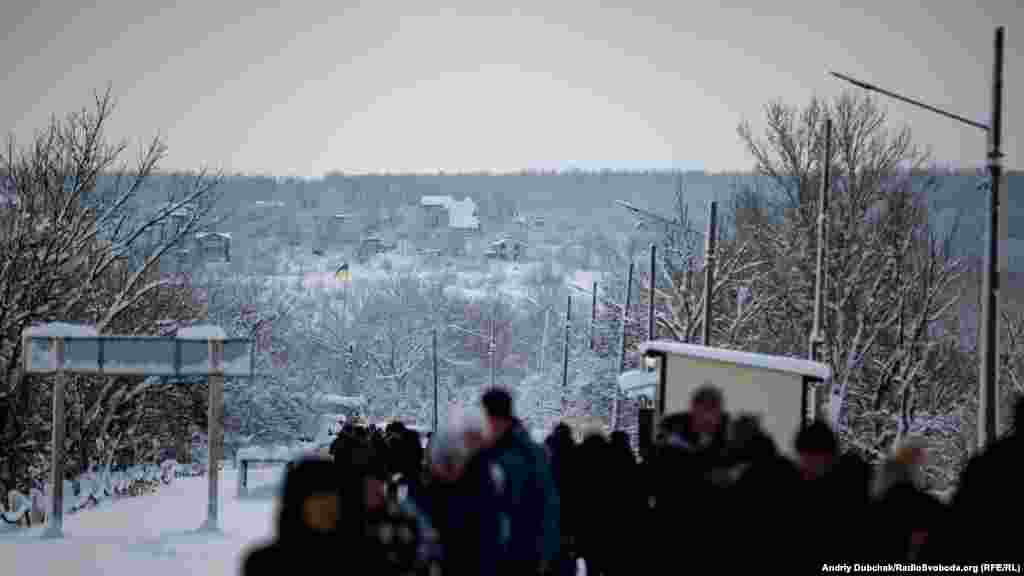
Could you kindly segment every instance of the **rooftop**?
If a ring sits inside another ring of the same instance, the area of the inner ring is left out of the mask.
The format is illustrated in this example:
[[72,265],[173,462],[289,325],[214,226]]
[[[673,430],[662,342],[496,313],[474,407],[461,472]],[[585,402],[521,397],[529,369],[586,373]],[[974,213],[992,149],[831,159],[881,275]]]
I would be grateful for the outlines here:
[[658,340],[645,342],[639,346],[639,351],[643,354],[650,350],[663,353],[763,369],[802,375],[827,381],[831,379],[832,373],[831,368],[826,364],[795,358],[769,355],[719,348],[688,344],[671,341]]
[[421,206],[432,206],[448,208],[453,201],[452,196],[423,196],[421,199]]

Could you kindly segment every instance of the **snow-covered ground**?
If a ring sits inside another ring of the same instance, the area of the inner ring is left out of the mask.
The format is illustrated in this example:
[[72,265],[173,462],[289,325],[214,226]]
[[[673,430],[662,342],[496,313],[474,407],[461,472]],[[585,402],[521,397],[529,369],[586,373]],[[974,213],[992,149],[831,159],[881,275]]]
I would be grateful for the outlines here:
[[205,477],[178,478],[171,486],[162,486],[156,495],[120,499],[96,508],[65,516],[65,538],[61,540],[43,540],[39,538],[40,528],[24,529],[0,533],[0,573],[6,574],[139,576],[226,575],[238,574],[241,560],[247,548],[273,536],[275,508],[275,483],[280,476],[281,468],[249,470],[251,498],[236,500],[236,469],[226,467],[221,473],[219,488],[221,507],[220,517],[221,533],[211,534],[195,532],[205,519],[208,481]]
[[[171,486],[162,486],[156,495],[121,499],[64,517],[65,538],[58,540],[40,539],[42,527],[0,532],[0,574],[139,576],[223,576],[240,574],[241,562],[247,549],[273,538],[275,526],[277,488],[284,468],[249,468],[250,497],[237,499],[237,470],[226,466],[220,477],[220,533],[201,533],[196,530],[205,521],[208,479],[204,477],[179,478]],[[586,576],[585,565],[580,561],[576,576]]]

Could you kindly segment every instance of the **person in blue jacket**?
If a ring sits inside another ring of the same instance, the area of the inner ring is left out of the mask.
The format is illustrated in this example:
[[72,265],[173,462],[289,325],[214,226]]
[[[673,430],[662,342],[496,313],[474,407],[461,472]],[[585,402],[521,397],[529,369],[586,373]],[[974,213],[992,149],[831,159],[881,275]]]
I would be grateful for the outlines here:
[[488,421],[489,439],[485,460],[499,491],[499,507],[502,515],[503,573],[511,575],[551,575],[557,570],[561,543],[560,516],[560,499],[544,449],[533,441],[529,432],[514,414],[512,396],[503,388],[491,388],[482,395],[481,404]]

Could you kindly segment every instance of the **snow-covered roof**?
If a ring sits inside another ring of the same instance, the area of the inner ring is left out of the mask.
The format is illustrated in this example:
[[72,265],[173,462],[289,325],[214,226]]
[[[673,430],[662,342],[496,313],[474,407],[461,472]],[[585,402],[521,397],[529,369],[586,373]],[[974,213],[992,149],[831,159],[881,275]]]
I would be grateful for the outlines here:
[[525,245],[524,241],[508,235],[502,235],[493,240],[490,245],[494,246],[504,244],[514,244]]
[[476,214],[477,207],[475,202],[471,198],[467,197],[462,200],[455,200],[452,196],[425,196],[421,197],[421,206],[438,207],[446,209],[449,213],[449,227],[456,229],[467,229],[474,230],[479,228],[480,224],[479,220]]
[[73,337],[93,337],[98,336],[98,332],[95,327],[90,325],[57,322],[33,326],[23,330],[23,336],[36,337],[62,338]]
[[448,208],[453,202],[453,198],[450,196],[444,195],[446,196],[425,196],[421,197],[421,206],[431,206]]
[[367,399],[363,396],[346,396],[334,394],[319,394],[314,397],[314,401],[324,404],[328,404],[344,406],[352,408],[361,408],[367,406]]
[[218,339],[222,340],[227,339],[227,334],[221,327],[214,325],[199,325],[177,329],[176,337],[179,339],[188,340],[214,340]]
[[601,282],[603,277],[602,272],[590,270],[575,270],[571,277],[571,283],[588,290],[592,288],[594,282]]
[[825,364],[795,358],[769,355],[668,341],[649,341],[640,344],[639,349],[641,354],[651,351],[734,364],[801,375],[820,379],[824,381],[830,380],[832,376],[831,368]]
[[209,233],[196,233],[195,238],[201,240],[210,237],[218,237],[224,239],[230,240],[232,236],[230,233],[218,232],[211,232]]
[[481,226],[479,220],[476,214],[476,204],[471,198],[467,197],[460,201],[452,201],[449,206],[449,227],[459,229],[477,229]]
[[620,391],[628,398],[635,398],[641,396],[645,396],[653,399],[656,390],[657,382],[657,373],[640,370],[632,370],[623,373],[618,376],[618,383]]

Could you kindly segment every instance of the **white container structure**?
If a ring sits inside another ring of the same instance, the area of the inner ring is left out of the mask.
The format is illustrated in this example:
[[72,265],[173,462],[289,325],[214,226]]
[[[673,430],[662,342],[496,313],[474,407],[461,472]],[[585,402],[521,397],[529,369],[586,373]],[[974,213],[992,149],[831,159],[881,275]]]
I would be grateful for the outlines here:
[[[833,375],[828,365],[801,359],[768,355],[668,341],[648,341],[639,346],[646,368],[655,374],[653,394],[655,422],[651,432],[657,429],[657,422],[666,415],[689,410],[690,397],[698,387],[710,384],[723,391],[726,410],[730,413],[748,412],[760,415],[765,431],[773,437],[781,452],[792,454],[795,436],[803,423],[819,418],[815,391],[819,385],[828,383]],[[650,393],[649,383],[644,391]]]

